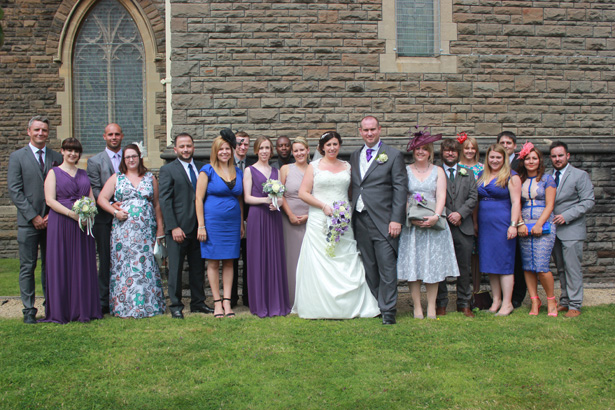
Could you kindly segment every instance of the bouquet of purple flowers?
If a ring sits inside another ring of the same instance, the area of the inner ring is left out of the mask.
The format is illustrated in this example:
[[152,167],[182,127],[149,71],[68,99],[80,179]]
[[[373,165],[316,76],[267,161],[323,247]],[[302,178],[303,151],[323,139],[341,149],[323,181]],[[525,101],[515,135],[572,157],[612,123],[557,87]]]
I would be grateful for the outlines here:
[[267,179],[263,184],[263,192],[267,194],[272,200],[273,204],[279,212],[280,209],[278,203],[278,198],[282,197],[285,191],[285,187],[279,180],[271,179]]
[[351,220],[351,210],[347,201],[335,201],[332,205],[333,214],[328,219],[328,224],[326,253],[329,257],[333,257],[335,252],[335,248],[340,239],[349,228]]

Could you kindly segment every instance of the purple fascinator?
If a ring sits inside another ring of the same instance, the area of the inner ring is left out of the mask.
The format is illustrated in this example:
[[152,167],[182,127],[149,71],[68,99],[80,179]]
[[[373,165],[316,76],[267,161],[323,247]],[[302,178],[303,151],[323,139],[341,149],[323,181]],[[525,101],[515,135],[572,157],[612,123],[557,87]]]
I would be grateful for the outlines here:
[[407,146],[407,151],[410,152],[416,148],[442,139],[442,134],[432,135],[430,133],[427,126],[421,130],[419,125],[417,125],[413,128],[417,131],[412,132],[412,128],[409,132],[410,136],[410,140]]

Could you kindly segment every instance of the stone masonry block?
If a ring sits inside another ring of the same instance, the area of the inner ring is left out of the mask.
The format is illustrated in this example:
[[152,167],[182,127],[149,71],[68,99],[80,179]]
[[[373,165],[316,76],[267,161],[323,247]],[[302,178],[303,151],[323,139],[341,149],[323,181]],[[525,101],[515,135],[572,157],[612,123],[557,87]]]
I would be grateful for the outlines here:
[[523,24],[543,24],[543,8],[523,8]]
[[468,82],[449,82],[447,85],[447,95],[454,98],[461,97],[472,97],[472,83]]
[[279,118],[279,111],[276,109],[248,109],[248,121],[252,123],[273,123],[278,122]]
[[307,66],[303,68],[303,78],[305,81],[320,80],[325,80],[329,79],[329,68],[326,66]]
[[211,96],[202,94],[173,94],[172,107],[175,109],[195,109],[212,108],[212,100]]
[[210,17],[210,7],[208,3],[201,2],[195,3],[177,3],[173,2],[171,9],[172,17],[180,18]]

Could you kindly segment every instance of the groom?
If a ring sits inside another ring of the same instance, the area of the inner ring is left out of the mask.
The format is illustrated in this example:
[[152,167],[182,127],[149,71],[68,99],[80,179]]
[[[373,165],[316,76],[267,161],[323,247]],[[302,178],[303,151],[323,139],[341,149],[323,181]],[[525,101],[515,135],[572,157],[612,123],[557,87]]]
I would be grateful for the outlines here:
[[388,146],[380,141],[381,128],[377,119],[372,116],[366,116],[360,123],[359,131],[366,145],[353,153],[350,157],[352,185],[352,197],[354,206],[353,227],[358,246],[365,267],[366,279],[372,293],[377,300],[381,311],[383,324],[395,324],[397,293],[397,260],[399,237],[405,216],[407,196],[407,174],[403,157],[400,151]]

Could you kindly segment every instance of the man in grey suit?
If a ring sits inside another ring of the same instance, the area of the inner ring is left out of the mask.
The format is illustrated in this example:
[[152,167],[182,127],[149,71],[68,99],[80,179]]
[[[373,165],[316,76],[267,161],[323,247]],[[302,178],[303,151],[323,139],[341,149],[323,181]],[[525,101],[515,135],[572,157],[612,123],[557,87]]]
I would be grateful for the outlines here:
[[408,178],[402,153],[380,141],[381,126],[374,116],[366,116],[360,123],[359,131],[365,143],[364,147],[352,153],[350,160],[352,195],[354,210],[352,218],[356,241],[365,267],[366,279],[372,293],[377,300],[381,311],[383,324],[387,325],[396,323],[397,284],[397,260],[399,240],[402,224],[406,217],[407,185]]
[[580,315],[583,298],[583,278],[582,271],[583,243],[586,238],[586,223],[585,216],[595,204],[594,193],[590,177],[587,173],[569,164],[570,153],[566,144],[557,140],[550,146],[550,157],[555,171],[553,175],[557,186],[555,202],[553,223],[557,225],[556,232],[556,238],[553,253],[560,280],[561,289],[560,304],[558,311],[567,311],[565,317],[576,317]]
[[[122,157],[121,145],[123,138],[123,133],[121,128],[118,124],[112,123],[107,125],[104,131],[103,138],[106,143],[106,149],[87,160],[87,172],[95,199],[98,200],[98,197],[104,185],[111,176],[118,172]],[[95,238],[99,261],[98,278],[99,276],[99,292],[101,305],[103,314],[109,313],[109,309],[110,301],[109,297],[111,254],[111,231],[113,216],[98,206],[98,213],[95,219],[93,230]]]
[[46,204],[44,193],[44,181],[48,172],[52,167],[61,163],[63,159],[62,155],[45,146],[49,136],[49,120],[42,116],[33,116],[29,122],[27,130],[30,141],[28,145],[12,153],[9,159],[7,179],[9,194],[17,209],[18,237],[20,264],[19,281],[21,298],[23,305],[24,323],[31,324],[36,324],[35,291],[35,273],[39,245],[41,253],[41,282],[44,293],[46,289],[45,265],[46,257],[46,232],[49,209]]
[[[478,198],[477,186],[473,173],[458,165],[459,158],[461,154],[461,146],[458,141],[450,138],[442,140],[441,149],[442,166],[448,178],[446,200],[445,204],[447,219],[453,239],[460,276],[457,279],[457,311],[462,313],[467,317],[474,317],[470,305],[470,300],[472,295],[471,286],[471,259],[474,241],[473,211],[477,204]],[[436,308],[436,315],[445,315],[448,302],[448,292],[445,280],[439,284]]]
[[161,167],[159,175],[159,201],[165,224],[166,243],[168,252],[169,271],[168,284],[168,291],[171,303],[169,307],[173,318],[183,319],[182,284],[182,276],[184,261],[187,256],[189,269],[189,284],[191,293],[190,312],[213,313],[213,309],[205,304],[203,261],[201,255],[200,243],[197,238],[197,221],[195,209],[195,193],[198,173],[204,164],[194,161],[194,145],[193,138],[187,132],[175,136],[174,149],[177,159]]

